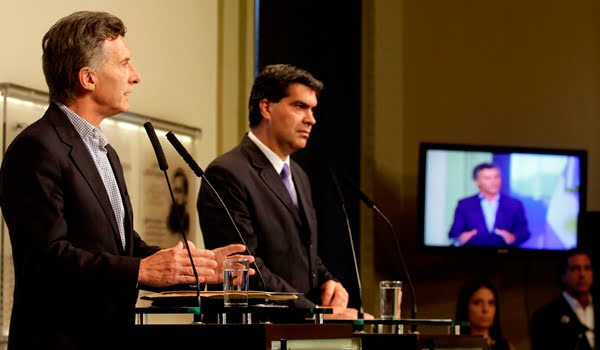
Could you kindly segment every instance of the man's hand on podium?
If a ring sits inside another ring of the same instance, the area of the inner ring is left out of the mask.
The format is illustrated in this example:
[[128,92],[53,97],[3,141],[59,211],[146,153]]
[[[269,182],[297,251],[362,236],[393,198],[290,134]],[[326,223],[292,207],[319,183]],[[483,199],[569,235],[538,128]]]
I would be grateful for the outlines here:
[[323,284],[321,288],[321,298],[322,306],[327,307],[346,307],[348,303],[349,295],[347,291],[340,282],[333,280],[329,280]]
[[[250,264],[254,263],[255,259],[252,255],[246,255],[240,254],[246,251],[246,247],[241,244],[231,244],[229,245],[211,250],[214,254],[217,265],[215,269],[215,273],[213,275],[205,277],[205,283],[215,284],[224,282],[223,281],[224,260],[229,257],[234,258],[245,258],[249,259]],[[255,275],[256,271],[252,267],[249,270],[249,275]]]
[[[322,303],[321,307],[333,308],[333,314],[324,314],[325,319],[358,319],[358,310],[347,307],[349,296],[347,291],[340,282],[333,280],[329,280],[322,285],[321,290],[322,294],[321,295]],[[375,319],[372,315],[365,313],[364,315],[364,319]]]
[[[333,314],[325,314],[324,317],[326,319],[357,319],[358,314],[358,310],[353,308],[337,307],[333,307]],[[365,312],[364,315],[364,319],[369,320],[374,319],[374,316],[370,314]]]

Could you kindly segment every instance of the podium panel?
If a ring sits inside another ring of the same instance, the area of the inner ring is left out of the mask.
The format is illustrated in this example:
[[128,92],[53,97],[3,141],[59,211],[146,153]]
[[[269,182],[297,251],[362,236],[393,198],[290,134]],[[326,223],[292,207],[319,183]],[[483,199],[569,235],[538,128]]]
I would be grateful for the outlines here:
[[[196,321],[204,318],[203,322],[196,322],[188,324],[148,324],[142,321],[135,326],[132,345],[126,349],[141,349],[145,350],[173,348],[188,346],[203,348],[217,343],[219,349],[302,350],[368,350],[391,349],[416,350],[490,350],[488,344],[482,336],[457,335],[462,324],[448,319],[350,320],[319,320],[319,316],[331,312],[327,308],[303,309],[256,306],[241,308],[223,308],[221,303],[205,303],[201,310],[197,307],[137,307],[136,312],[140,315],[159,313],[192,313]],[[408,332],[418,327],[430,326],[433,333]],[[236,321],[234,316],[251,315],[247,322]],[[385,331],[400,326],[406,334]],[[227,322],[223,323],[219,318],[223,312],[227,315]],[[216,317],[201,317],[212,315],[217,317],[219,322],[206,322]]]
[[490,350],[488,344],[482,336],[441,335],[353,333],[352,325],[348,324],[229,324],[225,325],[211,324],[190,324],[188,325],[135,325],[132,345],[128,349],[153,350],[196,348],[208,348],[208,344],[218,349],[270,350],[307,349],[332,350],[370,350],[393,349],[418,350]]
[[359,350],[359,340],[353,338],[352,325],[330,324],[231,324],[224,325],[211,324],[192,324],[188,325],[139,325],[135,326],[131,349],[155,350],[194,348],[208,348],[208,344],[215,348],[221,349],[268,350],[286,350],[288,345],[294,343],[302,346],[293,348],[310,349],[317,349],[310,344],[317,344],[319,349],[330,349]]
[[431,335],[409,334],[402,335],[398,334],[380,334],[366,333],[366,334],[355,335],[361,338],[361,350],[368,350],[389,349],[434,350],[490,350],[489,346],[486,341],[482,336],[446,335]]
[[481,336],[459,335],[420,335],[419,338],[420,349],[435,349],[460,350],[464,349],[475,350],[491,350],[486,340]]

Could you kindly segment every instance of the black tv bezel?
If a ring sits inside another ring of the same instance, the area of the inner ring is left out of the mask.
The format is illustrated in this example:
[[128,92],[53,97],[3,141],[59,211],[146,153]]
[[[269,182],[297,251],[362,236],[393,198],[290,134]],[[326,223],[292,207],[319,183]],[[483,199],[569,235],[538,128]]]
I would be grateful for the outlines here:
[[554,249],[534,249],[514,247],[484,247],[480,246],[474,247],[434,246],[425,244],[425,210],[426,156],[428,150],[439,150],[502,153],[521,153],[578,156],[580,160],[580,189],[579,193],[580,205],[577,223],[577,247],[581,249],[583,243],[589,240],[585,236],[585,215],[587,211],[588,177],[588,151],[583,149],[558,148],[479,144],[431,142],[422,142],[419,144],[418,169],[417,215],[417,251],[423,254],[444,255],[453,255],[470,254],[474,255],[489,254],[498,254],[523,255],[538,254],[542,256],[553,256],[565,251]]

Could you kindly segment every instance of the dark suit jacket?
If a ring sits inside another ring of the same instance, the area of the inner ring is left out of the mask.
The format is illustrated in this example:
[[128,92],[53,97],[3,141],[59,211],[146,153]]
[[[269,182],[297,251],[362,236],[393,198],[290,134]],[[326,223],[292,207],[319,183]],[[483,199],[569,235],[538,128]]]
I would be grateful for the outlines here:
[[592,350],[585,335],[586,327],[581,323],[576,315],[569,305],[566,299],[562,296],[545,305],[533,313],[531,320],[530,329],[532,346],[532,350],[562,349],[575,350]]
[[118,335],[126,336],[126,329],[134,324],[134,307],[138,294],[136,286],[140,259],[155,252],[160,248],[147,246],[132,228],[133,214],[119,159],[113,148],[108,146],[108,156],[120,190],[125,210],[126,250],[122,248],[114,215],[104,184],[86,147],[67,116],[52,102],[44,116],[19,134],[7,150],[0,171],[0,204],[9,232],[12,246],[15,276],[14,300],[9,335],[9,349],[83,349],[101,347]]
[[[459,201],[455,211],[454,220],[449,233],[449,238],[456,238],[462,233],[473,229],[477,229],[477,234],[470,239],[465,245],[468,246],[507,246],[506,242],[498,235],[488,231],[480,201],[478,194]],[[530,236],[528,225],[523,205],[519,200],[503,194],[500,196],[498,208],[495,220],[495,228],[507,230],[516,235],[516,241],[511,245],[518,245],[526,241]]]
[[[264,154],[246,135],[238,146],[213,161],[206,169],[206,176],[230,211],[233,218],[250,250],[256,256],[256,264],[265,280],[266,290],[282,292],[300,292],[306,295],[295,302],[297,307],[311,307],[320,303],[320,285],[333,277],[328,271],[317,254],[317,219],[312,203],[310,185],[307,175],[295,162],[291,161],[292,174],[299,201],[299,210],[295,207],[280,177]],[[197,205],[200,223],[206,247],[213,248],[232,243],[239,243],[240,239],[221,204],[204,180],[198,198]],[[252,276],[250,285],[252,289],[265,290],[258,276]]]

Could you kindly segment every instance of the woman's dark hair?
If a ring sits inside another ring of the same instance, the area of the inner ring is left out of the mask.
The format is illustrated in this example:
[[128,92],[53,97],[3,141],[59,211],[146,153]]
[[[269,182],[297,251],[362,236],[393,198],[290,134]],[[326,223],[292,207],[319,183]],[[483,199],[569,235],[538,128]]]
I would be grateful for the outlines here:
[[[463,285],[459,292],[456,305],[455,322],[469,322],[468,311],[469,300],[475,292],[481,288],[485,288],[491,291],[494,297],[496,305],[496,309],[493,321],[489,331],[489,336],[496,341],[501,341],[505,340],[500,327],[500,320],[499,295],[496,288],[492,282],[484,278],[480,278],[469,281]],[[466,326],[465,328],[466,334],[471,332],[470,326]]]

